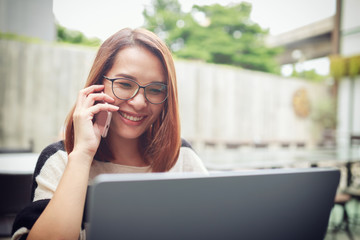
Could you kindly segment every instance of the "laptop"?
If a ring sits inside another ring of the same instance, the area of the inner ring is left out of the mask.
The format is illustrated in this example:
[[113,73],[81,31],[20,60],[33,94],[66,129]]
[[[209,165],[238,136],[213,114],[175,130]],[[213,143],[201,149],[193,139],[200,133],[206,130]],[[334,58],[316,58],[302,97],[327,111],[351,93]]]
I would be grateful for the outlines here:
[[274,169],[239,172],[227,172],[204,175],[185,173],[108,174],[97,176],[89,190],[88,202],[86,209],[89,223],[88,236],[89,240],[102,239],[123,239],[190,240],[194,239],[198,240],[241,239],[260,240],[269,239],[280,240],[287,239],[298,240],[324,239],[340,176],[339,169],[312,168],[308,169]]

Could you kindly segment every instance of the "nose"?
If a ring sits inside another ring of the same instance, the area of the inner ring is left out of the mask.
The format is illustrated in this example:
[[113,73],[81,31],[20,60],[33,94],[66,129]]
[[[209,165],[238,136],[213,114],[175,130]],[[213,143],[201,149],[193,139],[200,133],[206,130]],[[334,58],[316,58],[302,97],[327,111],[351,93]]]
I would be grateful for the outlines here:
[[145,97],[145,93],[144,89],[139,89],[139,90],[135,96],[132,99],[128,100],[128,103],[133,106],[135,110],[141,110],[141,109],[146,107],[148,103]]

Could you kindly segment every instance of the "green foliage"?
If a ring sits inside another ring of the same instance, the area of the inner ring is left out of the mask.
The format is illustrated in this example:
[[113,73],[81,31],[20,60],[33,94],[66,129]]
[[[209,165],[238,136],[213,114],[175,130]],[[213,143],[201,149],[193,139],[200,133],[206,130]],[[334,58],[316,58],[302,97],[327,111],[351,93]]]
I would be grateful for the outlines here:
[[303,78],[312,82],[321,82],[325,80],[325,79],[329,77],[325,75],[321,75],[316,72],[315,69],[303,71],[302,72],[298,72],[294,69],[291,76],[294,77],[296,77]]
[[97,38],[89,38],[79,31],[75,30],[71,30],[64,27],[58,24],[56,25],[57,29],[57,41],[60,42],[64,42],[68,43],[84,45],[89,46],[98,46],[101,44],[101,40]]
[[324,129],[336,129],[337,123],[336,104],[336,100],[332,99],[321,99],[316,102],[313,107],[311,117],[313,121],[317,123]]
[[37,43],[42,41],[38,38],[30,37],[16,34],[12,33],[8,33],[0,32],[0,39],[14,40],[24,42],[33,43]]
[[170,47],[176,57],[191,59],[199,59],[207,62],[225,64],[229,64],[249,69],[267,72],[278,73],[280,68],[274,57],[282,51],[278,48],[268,48],[265,44],[264,39],[268,34],[268,30],[264,30],[250,19],[251,8],[251,4],[243,2],[242,3],[225,6],[217,4],[206,6],[201,6],[195,5],[190,12],[182,12],[181,7],[177,0],[154,0],[152,8],[145,9],[143,13],[145,20],[145,28],[149,29],[165,40]]

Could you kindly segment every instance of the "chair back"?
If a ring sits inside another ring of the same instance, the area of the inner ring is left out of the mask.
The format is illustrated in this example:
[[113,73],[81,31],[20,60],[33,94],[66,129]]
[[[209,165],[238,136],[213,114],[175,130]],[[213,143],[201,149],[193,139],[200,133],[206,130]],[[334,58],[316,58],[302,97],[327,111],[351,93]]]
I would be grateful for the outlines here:
[[351,135],[350,138],[350,145],[351,147],[358,146],[359,148],[360,144],[360,135]]
[[31,194],[32,174],[26,173],[27,174],[15,173],[0,173],[0,232],[0,236],[11,236],[11,231],[12,225],[17,213],[23,209],[26,205],[30,203],[31,199]]
[[9,214],[16,214],[22,209],[30,202],[31,190],[32,178],[32,174],[8,174],[0,173],[0,191],[1,195],[0,202],[0,215]]

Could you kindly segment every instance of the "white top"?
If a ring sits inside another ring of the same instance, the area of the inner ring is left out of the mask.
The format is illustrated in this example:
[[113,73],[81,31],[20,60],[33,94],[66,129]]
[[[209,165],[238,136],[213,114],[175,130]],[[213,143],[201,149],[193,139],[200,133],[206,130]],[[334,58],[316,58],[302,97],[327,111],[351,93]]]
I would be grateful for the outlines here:
[[[52,198],[53,195],[64,171],[68,160],[68,156],[66,152],[62,150],[59,150],[47,160],[40,172],[36,177],[36,181],[38,186],[35,190],[34,201]],[[181,147],[178,159],[175,165],[169,172],[193,172],[206,173],[207,171],[201,160],[191,148],[187,147]],[[94,160],[90,170],[89,179],[89,185],[93,179],[100,174],[109,173],[144,173],[152,171],[149,166],[143,167],[128,166]]]
[[[30,229],[29,228],[37,219],[41,213],[38,208],[45,208],[47,204],[53,196],[63,174],[68,161],[68,156],[65,150],[62,142],[58,142],[49,146],[41,153],[36,165],[34,173],[35,180],[33,188],[33,202],[27,207],[27,211],[20,213],[20,216],[14,224],[16,229],[12,239],[16,240],[29,233]],[[180,149],[179,157],[175,165],[169,172],[190,172],[207,173],[207,170],[200,159],[190,146],[183,145]],[[150,166],[142,167],[128,166],[94,160],[90,169],[88,185],[90,184],[94,178],[100,174],[111,173],[142,173],[151,172]],[[79,239],[86,239],[86,230],[82,228]]]

